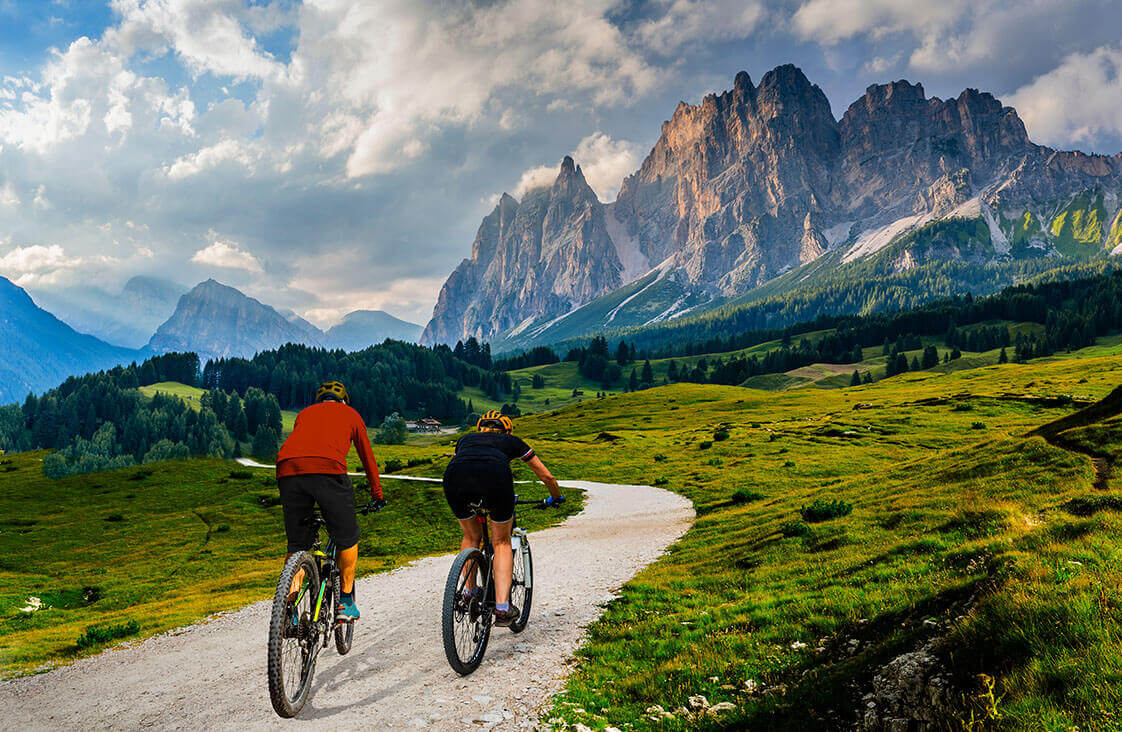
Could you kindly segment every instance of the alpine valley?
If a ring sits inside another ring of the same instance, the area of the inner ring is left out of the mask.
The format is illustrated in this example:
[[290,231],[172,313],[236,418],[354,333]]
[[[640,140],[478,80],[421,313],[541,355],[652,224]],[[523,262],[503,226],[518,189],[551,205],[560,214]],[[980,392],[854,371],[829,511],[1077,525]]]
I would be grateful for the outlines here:
[[[968,88],[955,99],[928,98],[921,85],[902,81],[872,86],[836,121],[825,94],[797,68],[786,64],[766,73],[756,86],[745,71],[736,75],[732,90],[705,97],[698,106],[681,102],[637,172],[625,178],[615,202],[601,203],[573,159],[565,157],[553,185],[527,192],[519,202],[506,193],[480,225],[470,254],[446,280],[422,342],[451,343],[473,336],[505,351],[606,332],[648,329],[724,307],[777,302],[814,293],[821,311],[841,313],[911,306],[942,295],[991,293],[1006,285],[1063,267],[1099,264],[1122,251],[1122,154],[1109,157],[1034,145],[1016,111],[987,93]],[[777,327],[816,316],[812,310],[773,307],[754,327]]]

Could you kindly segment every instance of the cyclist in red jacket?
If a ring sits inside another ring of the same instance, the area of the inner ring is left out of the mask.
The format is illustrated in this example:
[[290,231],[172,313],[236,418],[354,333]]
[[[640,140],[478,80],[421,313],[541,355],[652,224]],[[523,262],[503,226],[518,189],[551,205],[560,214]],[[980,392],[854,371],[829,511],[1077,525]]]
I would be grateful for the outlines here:
[[[327,381],[318,388],[315,403],[298,413],[293,431],[284,442],[277,457],[276,475],[283,509],[289,556],[296,552],[311,549],[317,532],[305,523],[318,504],[330,535],[338,549],[336,559],[342,582],[341,600],[335,616],[341,621],[352,622],[361,616],[354,602],[354,578],[358,555],[359,530],[356,513],[353,487],[347,475],[346,457],[352,444],[356,448],[368,478],[371,497],[377,508],[385,506],[377,463],[370,446],[365,424],[358,412],[349,406],[349,396],[344,386],[336,381]],[[300,576],[295,578],[294,587],[299,587]]]

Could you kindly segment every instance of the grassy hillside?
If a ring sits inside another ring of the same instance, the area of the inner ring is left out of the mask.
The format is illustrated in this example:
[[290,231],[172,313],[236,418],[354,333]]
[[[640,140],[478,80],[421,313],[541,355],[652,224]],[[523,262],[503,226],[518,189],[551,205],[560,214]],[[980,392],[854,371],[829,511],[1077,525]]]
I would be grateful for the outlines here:
[[[78,641],[90,627],[103,629],[137,622],[135,637],[148,636],[271,596],[284,554],[284,534],[275,483],[268,471],[248,471],[234,463],[215,459],[193,459],[50,481],[41,472],[42,451],[0,457],[0,677],[23,673],[70,660],[103,647],[103,642],[81,649]],[[459,542],[459,529],[445,502],[439,484],[397,481],[385,480],[389,508],[370,517],[361,517],[360,574],[387,569],[419,556],[454,550]],[[444,444],[425,447],[378,447],[376,454],[385,463],[421,462],[408,472],[437,473],[444,462],[430,463],[449,449]],[[564,512],[525,512],[525,523],[535,527],[579,511],[580,495]],[[33,612],[21,612],[36,597],[45,607]],[[545,496],[545,487],[524,488],[528,494]]]
[[[199,410],[201,403],[201,396],[205,393],[204,389],[187,385],[179,382],[168,381],[140,387],[141,393],[150,397],[157,393],[161,393],[179,397],[194,409]],[[282,410],[282,436],[289,434],[293,429],[297,412],[290,410]]]
[[[931,675],[942,675],[951,685],[941,712],[966,727],[972,718],[1000,728],[1112,728],[1122,696],[1122,597],[1119,564],[1122,496],[1097,490],[1090,458],[1025,433],[1111,391],[1122,379],[1118,346],[1103,353],[942,373],[912,373],[863,387],[822,391],[801,389],[775,394],[730,387],[678,385],[566,407],[558,413],[522,419],[519,430],[556,466],[578,465],[586,478],[656,482],[687,495],[697,506],[699,521],[671,553],[627,584],[580,654],[580,666],[550,716],[597,727],[718,728],[847,728],[872,700],[883,713],[886,699],[871,696],[873,676],[899,655],[927,648]],[[698,693],[734,708],[716,716],[692,716],[677,710]],[[1098,445],[1116,442],[1122,432],[1117,418],[1072,436]],[[799,511],[818,500],[843,502],[836,519]],[[656,703],[674,715],[654,721]],[[611,443],[596,439],[602,431],[620,437]]]

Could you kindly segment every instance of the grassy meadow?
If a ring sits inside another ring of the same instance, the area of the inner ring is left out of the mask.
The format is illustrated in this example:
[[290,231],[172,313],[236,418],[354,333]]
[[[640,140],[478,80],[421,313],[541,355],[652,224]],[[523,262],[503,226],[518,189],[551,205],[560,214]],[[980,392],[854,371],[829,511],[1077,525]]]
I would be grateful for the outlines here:
[[[548,717],[598,728],[839,728],[853,725],[875,673],[895,656],[927,646],[954,683],[946,703],[961,727],[1117,729],[1122,691],[1122,496],[1096,489],[1091,459],[1025,433],[1106,395],[1122,381],[1122,361],[1116,341],[1061,358],[956,371],[911,373],[868,386],[769,393],[732,387],[677,385],[570,406],[557,413],[521,419],[519,429],[564,477],[572,464],[588,479],[657,483],[690,497],[699,512],[696,524],[667,556],[636,576],[593,629],[569,685]],[[1061,433],[1070,445],[1117,457],[1122,419],[1114,418]],[[698,694],[734,707],[720,715],[700,718],[674,712]],[[803,510],[820,499],[843,507],[834,519]],[[675,716],[666,718],[646,711],[656,703]]]

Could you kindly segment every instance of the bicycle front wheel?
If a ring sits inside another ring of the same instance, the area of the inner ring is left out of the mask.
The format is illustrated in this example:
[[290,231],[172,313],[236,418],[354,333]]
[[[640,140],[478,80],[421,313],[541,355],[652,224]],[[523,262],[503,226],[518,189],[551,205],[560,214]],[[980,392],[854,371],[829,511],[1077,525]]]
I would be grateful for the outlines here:
[[[442,625],[443,643],[447,659],[453,670],[462,675],[470,674],[477,668],[482,660],[491,631],[492,611],[485,602],[491,581],[490,567],[485,556],[479,549],[470,548],[462,550],[453,563],[446,582],[442,613]],[[465,597],[465,590],[469,587],[476,588],[470,597]]]
[[516,634],[522,632],[526,627],[530,614],[533,590],[533,580],[532,557],[529,543],[527,537],[521,536],[519,549],[514,556],[511,592],[511,604],[521,609],[520,617],[509,625],[509,629]]
[[[318,648],[319,633],[313,620],[319,585],[318,569],[311,555],[306,552],[299,552],[291,556],[283,569],[276,588],[270,622],[267,659],[267,672],[270,697],[274,709],[280,717],[290,718],[299,713],[309,696]],[[293,586],[297,587],[295,599],[289,600]]]

